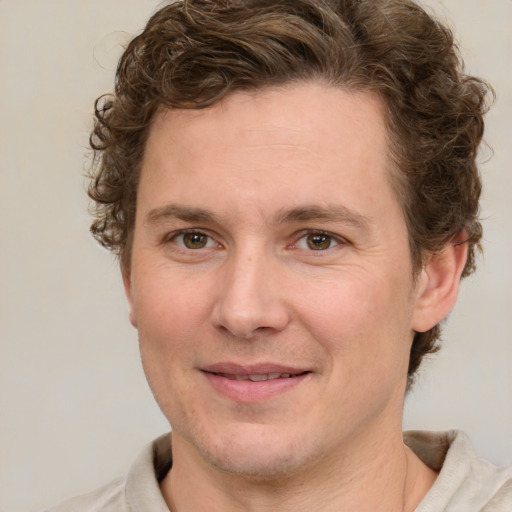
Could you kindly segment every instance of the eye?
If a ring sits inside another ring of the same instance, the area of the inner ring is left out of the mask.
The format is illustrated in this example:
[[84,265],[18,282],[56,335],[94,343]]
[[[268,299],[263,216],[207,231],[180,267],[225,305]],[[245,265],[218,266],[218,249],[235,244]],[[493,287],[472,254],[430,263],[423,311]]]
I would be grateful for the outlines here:
[[327,233],[321,232],[314,232],[305,235],[300,238],[295,245],[297,248],[302,249],[316,251],[324,251],[334,247],[340,245],[341,242],[331,235]]
[[179,233],[172,238],[173,242],[179,247],[184,249],[195,250],[207,248],[216,247],[217,246],[216,242],[204,233],[196,231],[189,232],[183,232]]

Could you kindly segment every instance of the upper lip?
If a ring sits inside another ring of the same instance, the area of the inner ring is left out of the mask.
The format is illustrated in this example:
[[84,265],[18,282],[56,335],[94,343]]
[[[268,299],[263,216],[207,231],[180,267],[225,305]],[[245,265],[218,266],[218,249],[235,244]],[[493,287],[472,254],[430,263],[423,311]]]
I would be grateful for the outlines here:
[[200,369],[205,372],[219,374],[225,374],[237,376],[262,375],[269,374],[274,374],[278,373],[295,375],[304,373],[309,371],[308,369],[300,367],[295,367],[272,363],[248,364],[250,365],[226,362],[222,362],[204,366],[203,365]]

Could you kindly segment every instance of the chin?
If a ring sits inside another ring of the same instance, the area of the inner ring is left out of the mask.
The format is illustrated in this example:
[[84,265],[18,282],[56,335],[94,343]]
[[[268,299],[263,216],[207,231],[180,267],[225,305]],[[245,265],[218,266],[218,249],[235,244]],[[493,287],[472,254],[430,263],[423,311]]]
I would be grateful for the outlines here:
[[301,472],[303,464],[298,456],[294,453],[262,453],[261,449],[256,451],[244,449],[241,454],[231,450],[226,454],[212,454],[210,460],[211,465],[224,472],[234,475],[261,482],[281,480],[292,476]]
[[308,449],[305,442],[297,437],[280,435],[271,429],[262,429],[261,426],[250,425],[249,428],[238,426],[235,431],[225,432],[219,436],[212,436],[215,440],[200,439],[190,440],[201,457],[213,467],[229,474],[260,481],[272,481],[289,477],[301,472],[312,457],[308,457]]

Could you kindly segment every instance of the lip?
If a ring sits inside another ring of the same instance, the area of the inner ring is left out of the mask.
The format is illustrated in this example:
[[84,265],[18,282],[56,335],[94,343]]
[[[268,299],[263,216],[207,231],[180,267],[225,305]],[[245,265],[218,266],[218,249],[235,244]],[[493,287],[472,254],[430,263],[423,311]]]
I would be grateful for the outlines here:
[[[258,403],[270,400],[290,391],[301,384],[311,375],[311,371],[307,369],[271,363],[244,365],[224,362],[210,365],[200,368],[201,371],[216,392],[234,401],[244,403]],[[264,375],[267,374],[289,374],[291,377],[280,377],[262,381],[236,380],[246,378],[251,375]]]
[[223,362],[201,367],[202,371],[210,373],[227,374],[238,376],[256,375],[260,374],[279,373],[300,374],[308,371],[307,368],[294,367],[272,363],[263,363],[247,365],[227,362]]

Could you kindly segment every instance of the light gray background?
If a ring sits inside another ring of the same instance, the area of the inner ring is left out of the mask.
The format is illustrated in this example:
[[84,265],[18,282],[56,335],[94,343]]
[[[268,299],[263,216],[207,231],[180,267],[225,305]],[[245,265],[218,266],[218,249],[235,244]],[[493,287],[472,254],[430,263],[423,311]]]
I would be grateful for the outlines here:
[[[111,89],[113,72],[123,44],[138,31],[158,5],[154,0],[0,0],[0,506],[0,512],[33,511],[67,496],[94,488],[123,472],[144,444],[168,428],[153,400],[139,365],[136,334],[129,324],[116,261],[89,238],[87,207],[82,176],[94,97]],[[407,401],[405,428],[444,429],[458,427],[468,432],[480,453],[499,464],[512,464],[512,200],[512,178],[510,170],[512,159],[512,0],[431,0],[424,3],[437,9],[442,18],[453,20],[469,70],[492,81],[499,97],[488,119],[487,139],[496,155],[482,166],[485,183],[483,206],[486,254],[478,274],[463,284],[459,303],[448,321],[443,351],[425,366],[417,386]],[[479,160],[489,160],[490,152],[484,151]]]

